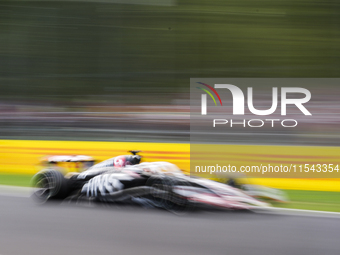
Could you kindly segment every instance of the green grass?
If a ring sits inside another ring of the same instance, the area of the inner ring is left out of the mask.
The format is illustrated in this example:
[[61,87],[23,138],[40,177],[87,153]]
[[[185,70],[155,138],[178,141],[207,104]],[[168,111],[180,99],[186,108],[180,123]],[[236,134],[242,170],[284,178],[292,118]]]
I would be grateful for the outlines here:
[[310,210],[331,211],[336,212],[340,212],[340,192],[313,191],[295,190],[285,190],[288,196],[290,201],[285,204],[273,204],[277,207],[288,208],[301,209]]
[[28,187],[30,186],[30,182],[33,175],[24,175],[6,174],[0,174],[0,185],[4,185],[19,186]]

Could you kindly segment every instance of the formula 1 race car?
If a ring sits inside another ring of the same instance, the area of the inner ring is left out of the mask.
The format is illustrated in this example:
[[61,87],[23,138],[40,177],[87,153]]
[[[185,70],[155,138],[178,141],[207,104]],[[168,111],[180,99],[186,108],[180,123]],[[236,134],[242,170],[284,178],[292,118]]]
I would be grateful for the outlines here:
[[267,203],[260,201],[240,190],[229,185],[206,179],[184,175],[176,165],[166,162],[160,162],[140,163],[141,157],[137,151],[131,151],[133,155],[126,155],[115,157],[97,164],[82,172],[70,173],[64,176],[60,171],[50,168],[41,171],[34,176],[32,181],[35,188],[32,197],[39,202],[43,203],[49,200],[54,200],[58,199],[72,201],[82,201],[108,203],[129,204],[136,204],[144,206],[160,208],[175,212],[181,212],[193,208],[208,207],[230,209],[244,209],[248,210],[258,208],[265,208],[269,206]]

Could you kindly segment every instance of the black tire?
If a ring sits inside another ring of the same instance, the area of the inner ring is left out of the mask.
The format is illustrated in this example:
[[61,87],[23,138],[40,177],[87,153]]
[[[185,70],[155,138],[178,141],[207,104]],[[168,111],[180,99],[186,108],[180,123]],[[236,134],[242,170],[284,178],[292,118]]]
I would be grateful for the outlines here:
[[152,177],[147,181],[146,185],[154,188],[151,194],[153,200],[159,207],[177,214],[183,213],[187,211],[191,208],[187,199],[178,194],[173,191],[174,185],[184,185],[174,178],[168,177]]
[[232,187],[236,188],[241,189],[241,186],[238,181],[234,178],[229,178],[226,182],[226,184]]
[[66,198],[68,194],[68,188],[67,181],[61,172],[51,169],[47,169],[49,170],[44,170],[36,174],[32,179],[32,186],[34,187],[34,191],[32,195],[32,198],[39,203],[44,203],[50,200],[58,200]]

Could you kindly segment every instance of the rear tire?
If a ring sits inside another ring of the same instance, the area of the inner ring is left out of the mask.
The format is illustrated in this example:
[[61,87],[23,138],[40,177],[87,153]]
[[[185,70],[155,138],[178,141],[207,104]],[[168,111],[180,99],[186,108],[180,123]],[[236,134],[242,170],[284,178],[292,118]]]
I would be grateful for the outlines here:
[[67,180],[64,177],[61,172],[52,169],[48,169],[40,172],[33,176],[32,180],[32,184],[34,191],[32,197],[35,201],[42,204],[50,200],[58,200],[66,198],[68,194]]

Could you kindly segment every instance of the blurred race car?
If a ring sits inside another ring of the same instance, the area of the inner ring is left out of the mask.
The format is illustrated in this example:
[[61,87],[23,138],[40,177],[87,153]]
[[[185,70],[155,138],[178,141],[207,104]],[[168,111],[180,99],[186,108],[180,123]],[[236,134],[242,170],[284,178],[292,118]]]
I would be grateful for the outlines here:
[[69,172],[81,172],[86,170],[94,165],[96,161],[93,157],[84,155],[52,155],[54,156],[49,156],[43,157],[40,161],[40,167],[47,168],[52,168],[57,169],[64,174],[68,173]]
[[49,168],[39,172],[33,178],[33,183],[35,187],[33,198],[41,203],[51,200],[60,199],[66,199],[69,201],[88,201],[108,203],[131,204],[136,204],[151,207],[160,208],[175,212],[179,212],[194,208],[208,207],[230,209],[236,210],[245,209],[265,208],[269,206],[268,204],[258,200],[242,191],[229,185],[206,179],[188,176],[183,174],[177,166],[168,162],[150,162],[140,163],[141,157],[137,151],[131,151],[133,155],[125,155],[112,158],[95,165],[83,172],[79,173],[70,173],[65,176],[59,171],[53,168]]

